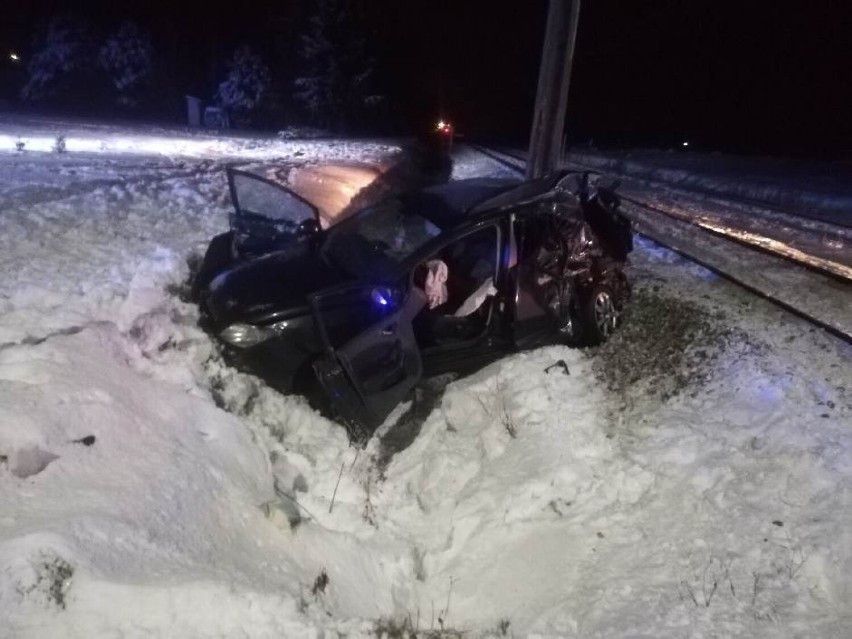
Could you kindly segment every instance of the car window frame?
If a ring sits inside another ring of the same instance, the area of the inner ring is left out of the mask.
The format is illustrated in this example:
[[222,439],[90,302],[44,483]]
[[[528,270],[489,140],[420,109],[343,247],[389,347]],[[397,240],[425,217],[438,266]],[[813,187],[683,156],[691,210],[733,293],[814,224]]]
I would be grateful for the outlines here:
[[[407,212],[404,208],[404,202],[400,201],[403,215],[416,215],[432,225],[439,230],[438,235],[419,247],[403,260],[397,261],[393,257],[388,258],[393,264],[389,271],[390,279],[386,278],[380,281],[375,281],[376,284],[384,284],[391,280],[399,280],[404,279],[406,274],[412,268],[409,264],[413,257],[417,256],[426,248],[441,240],[449,232],[441,227],[428,217],[420,214]],[[342,227],[354,224],[364,216],[390,200],[399,199],[399,195],[390,195],[372,204],[364,207],[337,223],[321,231],[322,237],[319,252],[322,259],[327,262],[333,262],[328,253],[327,243],[331,240],[334,233],[339,232]]]
[[[505,251],[505,234],[504,224],[509,215],[502,214],[477,221],[464,227],[464,231],[457,233],[453,231],[441,233],[452,237],[439,242],[440,237],[423,247],[424,251],[419,251],[417,255],[412,255],[412,260],[408,267],[407,281],[405,295],[406,301],[416,287],[414,277],[416,268],[434,254],[455,242],[489,227],[496,229],[496,239],[495,248],[496,256],[495,271],[492,282],[498,292],[495,298],[501,297],[504,275],[507,270],[502,256]],[[468,342],[458,344],[421,347],[421,351],[426,355],[433,352],[468,347]],[[492,303],[485,326],[490,325],[495,311],[495,305]]]
[[503,231],[500,227],[503,217],[508,217],[508,213],[501,214],[473,221],[450,229],[444,230],[436,237],[425,244],[399,264],[403,267],[403,272],[408,271],[413,273],[414,268],[433,253],[452,243],[487,226],[492,225],[496,227],[498,232],[498,249],[503,236]]
[[238,175],[261,182],[273,187],[285,193],[294,199],[307,206],[313,215],[313,218],[317,225],[317,229],[321,229],[321,215],[318,207],[286,185],[255,173],[234,167],[227,167],[226,171],[230,196],[235,213],[239,217],[243,215],[249,216],[253,219],[266,221],[273,223],[282,221],[257,212],[244,209],[240,206],[240,201],[234,179]]

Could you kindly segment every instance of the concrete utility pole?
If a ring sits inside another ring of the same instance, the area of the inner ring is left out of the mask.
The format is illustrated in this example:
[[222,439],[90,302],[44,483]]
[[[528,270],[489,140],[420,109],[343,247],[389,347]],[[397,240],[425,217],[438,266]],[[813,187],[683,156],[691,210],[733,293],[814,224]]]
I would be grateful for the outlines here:
[[562,145],[569,85],[577,32],[581,0],[550,0],[549,5],[545,37],[540,68],[527,166],[526,178],[540,177],[557,169]]

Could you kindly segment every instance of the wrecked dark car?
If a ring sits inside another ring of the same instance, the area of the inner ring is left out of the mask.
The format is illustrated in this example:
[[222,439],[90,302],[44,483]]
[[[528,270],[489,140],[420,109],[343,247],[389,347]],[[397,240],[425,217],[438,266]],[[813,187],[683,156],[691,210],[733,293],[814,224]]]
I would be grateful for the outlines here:
[[617,326],[630,291],[624,269],[632,246],[631,224],[620,212],[615,186],[587,173],[563,172],[528,182],[500,179],[463,180],[391,197],[360,211],[329,229],[322,229],[317,208],[283,186],[250,173],[229,170],[229,183],[235,208],[230,231],[212,240],[194,285],[204,325],[222,343],[227,358],[238,367],[258,375],[284,392],[320,391],[357,441],[371,434],[424,376],[473,370],[509,352],[556,340],[591,345],[605,340]]

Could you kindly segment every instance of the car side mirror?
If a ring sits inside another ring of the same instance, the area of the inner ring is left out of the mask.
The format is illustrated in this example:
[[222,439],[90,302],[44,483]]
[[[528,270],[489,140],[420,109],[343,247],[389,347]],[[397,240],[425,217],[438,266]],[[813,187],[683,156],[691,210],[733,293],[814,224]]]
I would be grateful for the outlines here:
[[300,235],[308,235],[313,234],[319,232],[320,228],[319,225],[315,219],[307,219],[299,224],[298,231]]

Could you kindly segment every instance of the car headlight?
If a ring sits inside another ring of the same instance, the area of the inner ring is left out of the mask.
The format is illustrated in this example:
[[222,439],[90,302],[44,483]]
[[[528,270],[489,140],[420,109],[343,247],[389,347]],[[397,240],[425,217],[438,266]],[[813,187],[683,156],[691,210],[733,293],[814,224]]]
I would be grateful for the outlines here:
[[256,326],[251,324],[241,323],[236,323],[229,326],[219,333],[219,338],[231,345],[243,348],[247,348],[256,345],[281,333],[288,325],[288,321],[281,321],[268,326]]

